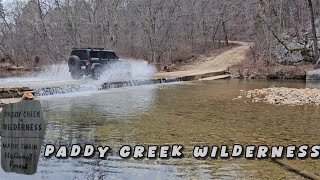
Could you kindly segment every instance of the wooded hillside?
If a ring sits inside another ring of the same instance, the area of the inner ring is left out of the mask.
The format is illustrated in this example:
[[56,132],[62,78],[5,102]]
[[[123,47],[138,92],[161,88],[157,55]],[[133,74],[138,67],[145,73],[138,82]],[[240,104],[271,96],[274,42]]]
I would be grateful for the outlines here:
[[[255,60],[260,59],[267,62],[275,58],[276,50],[281,46],[288,48],[284,41],[284,34],[299,37],[301,29],[311,29],[311,13],[308,0],[230,0],[226,1],[214,0],[77,0],[31,0],[27,1],[19,0],[0,6],[0,51],[2,55],[2,61],[9,61],[16,65],[34,62],[35,57],[43,63],[53,63],[64,60],[72,47],[102,47],[116,50],[120,56],[145,59],[154,64],[169,64],[175,61],[187,58],[195,54],[203,53],[211,49],[227,45],[229,40],[253,41],[257,45],[251,49]],[[312,0],[315,19],[320,16],[320,0]],[[312,38],[313,33],[306,35]]]

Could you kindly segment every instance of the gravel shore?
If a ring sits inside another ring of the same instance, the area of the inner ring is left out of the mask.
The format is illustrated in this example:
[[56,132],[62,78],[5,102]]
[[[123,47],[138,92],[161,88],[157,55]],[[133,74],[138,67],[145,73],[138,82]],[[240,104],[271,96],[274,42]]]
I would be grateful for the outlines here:
[[279,105],[291,105],[293,106],[310,104],[311,105],[320,105],[320,89],[308,89],[310,88],[303,89],[291,88],[279,87],[281,88],[275,87],[271,87],[273,88],[268,88],[251,90],[247,91],[241,90],[241,94],[242,95],[235,99],[238,99],[247,98],[252,100],[253,103],[262,102],[270,104]]

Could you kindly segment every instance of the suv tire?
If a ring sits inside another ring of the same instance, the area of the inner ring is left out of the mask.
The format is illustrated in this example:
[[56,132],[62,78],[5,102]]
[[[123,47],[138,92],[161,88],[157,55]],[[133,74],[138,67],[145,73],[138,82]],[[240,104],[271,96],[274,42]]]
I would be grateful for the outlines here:
[[82,78],[83,75],[79,73],[76,71],[71,71],[71,75],[72,79],[78,80]]
[[79,70],[81,67],[81,62],[79,57],[74,55],[72,56],[68,59],[68,65],[71,70]]
[[100,78],[100,77],[103,73],[103,68],[100,66],[99,66],[95,68],[93,72],[93,77],[92,75],[93,79],[97,79],[96,80]]

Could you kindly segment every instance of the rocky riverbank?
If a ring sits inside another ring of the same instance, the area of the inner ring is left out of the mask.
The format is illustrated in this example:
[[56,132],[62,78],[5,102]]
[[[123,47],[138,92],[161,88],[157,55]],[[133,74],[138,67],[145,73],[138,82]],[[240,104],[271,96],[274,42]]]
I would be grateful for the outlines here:
[[0,100],[2,99],[15,98],[22,97],[24,93],[24,92],[28,91],[32,91],[34,90],[28,87],[24,87],[10,88],[1,88],[0,86]]
[[245,99],[243,98],[251,99],[252,102],[255,103],[261,102],[270,104],[279,105],[289,105],[293,106],[300,105],[304,105],[308,104],[313,105],[320,105],[320,89],[312,89],[308,88],[304,89],[291,88],[279,87],[281,88],[275,87],[270,88],[258,89],[246,91],[242,90],[241,92],[241,96],[235,99]]
[[[264,50],[265,47],[257,43],[256,45],[251,47],[247,54],[247,58],[243,61],[231,67],[232,72],[235,76],[239,78],[260,79],[304,79],[308,76],[305,72],[312,71],[316,68],[320,68],[320,57],[316,66],[317,59],[314,58],[313,47],[315,43],[320,44],[320,38],[318,38],[318,42],[315,42],[312,33],[312,31],[309,26],[304,27],[302,25],[300,29],[286,29],[283,33],[278,35],[279,42],[273,46],[276,46],[267,51]],[[315,22],[315,26],[318,36],[320,32],[320,18],[317,18]],[[309,74],[313,80],[315,76],[318,80],[319,76],[313,72]]]

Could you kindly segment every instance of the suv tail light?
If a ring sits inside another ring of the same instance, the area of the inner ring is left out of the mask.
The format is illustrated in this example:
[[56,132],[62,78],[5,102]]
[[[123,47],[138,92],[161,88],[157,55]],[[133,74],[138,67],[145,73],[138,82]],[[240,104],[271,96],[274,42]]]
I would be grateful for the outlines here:
[[91,64],[90,61],[86,61],[86,65],[89,66]]

